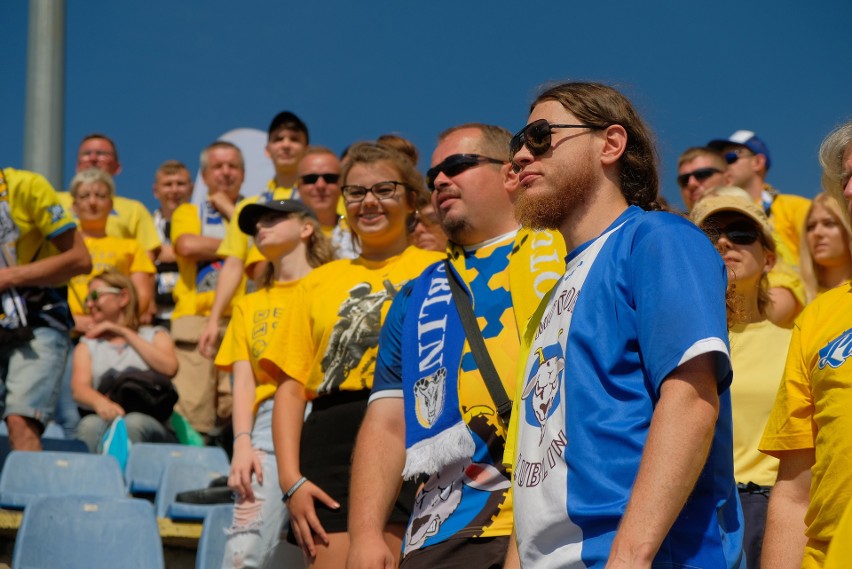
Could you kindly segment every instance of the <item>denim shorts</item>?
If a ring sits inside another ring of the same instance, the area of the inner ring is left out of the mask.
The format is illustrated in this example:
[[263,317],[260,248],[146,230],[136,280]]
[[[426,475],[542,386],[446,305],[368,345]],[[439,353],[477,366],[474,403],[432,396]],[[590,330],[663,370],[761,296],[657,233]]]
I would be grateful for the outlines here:
[[3,418],[14,415],[35,419],[46,425],[52,418],[71,343],[68,332],[62,331],[47,327],[34,328],[34,339],[22,344],[0,345],[0,376],[4,380],[0,384],[0,405],[3,405]]

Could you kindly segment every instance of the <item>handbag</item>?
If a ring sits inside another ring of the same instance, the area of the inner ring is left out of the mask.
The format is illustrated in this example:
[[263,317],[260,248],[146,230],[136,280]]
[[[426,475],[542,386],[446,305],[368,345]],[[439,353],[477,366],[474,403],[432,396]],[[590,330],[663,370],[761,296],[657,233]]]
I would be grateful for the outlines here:
[[506,426],[508,426],[512,410],[512,401],[509,397],[501,381],[491,358],[487,351],[481,331],[478,325],[468,296],[464,291],[456,273],[452,268],[449,260],[444,260],[448,280],[455,304],[472,353],[485,384],[495,404],[497,412]]
[[162,422],[166,421],[172,414],[174,406],[178,400],[178,394],[173,385],[170,377],[153,370],[140,370],[133,367],[120,372],[111,371],[107,373],[99,384],[98,391],[102,393],[118,404],[128,413],[134,412],[146,414]]

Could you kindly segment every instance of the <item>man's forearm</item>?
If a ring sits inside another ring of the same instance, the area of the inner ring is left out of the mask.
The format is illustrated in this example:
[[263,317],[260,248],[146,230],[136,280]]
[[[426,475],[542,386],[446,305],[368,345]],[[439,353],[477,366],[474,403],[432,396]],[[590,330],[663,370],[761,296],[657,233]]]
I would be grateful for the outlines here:
[[174,249],[177,255],[189,259],[194,262],[205,261],[209,261],[217,259],[216,251],[222,240],[213,237],[191,234],[183,234],[178,237],[174,244]]
[[58,254],[26,264],[0,269],[0,290],[12,287],[41,286],[57,286],[62,285],[75,276],[88,273],[92,270],[91,259],[83,240],[79,233],[75,230],[66,232],[51,240],[61,249]]
[[778,479],[771,493],[768,509],[766,526],[761,557],[761,566],[774,569],[797,569],[801,566],[804,548],[807,543],[805,517],[809,503],[811,479],[811,471],[815,458],[813,448],[804,450],[788,451],[782,454],[779,464]]
[[370,404],[358,434],[353,455],[350,496],[349,531],[352,540],[368,536],[381,536],[401,487],[401,475],[405,462],[404,423],[402,399],[387,398],[377,400]]
[[718,413],[718,398],[711,360],[700,355],[699,362],[689,361],[663,382],[660,398],[652,418],[648,436],[638,472],[625,513],[614,540],[608,567],[649,567],[663,541],[686,502],[704,466],[712,441]]

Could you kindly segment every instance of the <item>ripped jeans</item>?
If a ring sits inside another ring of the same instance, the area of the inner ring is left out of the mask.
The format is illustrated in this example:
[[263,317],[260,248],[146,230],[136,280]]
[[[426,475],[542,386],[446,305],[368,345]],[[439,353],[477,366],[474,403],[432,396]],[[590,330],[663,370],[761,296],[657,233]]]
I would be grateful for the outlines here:
[[276,461],[273,447],[271,423],[272,419],[273,400],[269,399],[261,404],[258,410],[251,436],[253,449],[261,458],[263,477],[263,486],[259,485],[255,478],[252,483],[255,499],[252,503],[240,498],[235,504],[234,517],[231,527],[226,532],[228,537],[221,569],[251,568],[262,567],[267,557],[279,542],[282,528],[290,515],[281,499],[283,495],[279,487]]

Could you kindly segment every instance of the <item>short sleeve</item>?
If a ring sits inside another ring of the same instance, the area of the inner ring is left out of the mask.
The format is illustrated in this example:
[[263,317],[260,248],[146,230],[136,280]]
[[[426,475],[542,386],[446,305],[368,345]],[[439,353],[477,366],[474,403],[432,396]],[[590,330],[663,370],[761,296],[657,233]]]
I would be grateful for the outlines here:
[[182,204],[172,213],[171,232],[170,239],[172,244],[175,244],[178,238],[182,235],[187,234],[200,235],[201,229],[201,222],[196,207],[191,204]]
[[645,217],[650,221],[637,230],[629,261],[631,277],[628,286],[632,292],[635,304],[637,337],[645,368],[657,394],[662,383],[671,372],[687,361],[705,353],[717,353],[716,375],[720,393],[729,386],[732,376],[727,337],[726,302],[727,272],[721,258],[708,239],[697,227],[688,222],[664,213],[651,213]]
[[778,457],[780,452],[793,450],[814,448],[815,444],[813,427],[814,402],[808,370],[809,364],[803,351],[800,325],[798,321],[793,330],[791,341],[788,351],[783,378],[758,448],[761,452]]
[[245,262],[248,251],[249,237],[240,230],[238,222],[239,216],[246,205],[257,201],[257,197],[253,197],[242,200],[237,204],[234,214],[227,225],[225,235],[220,244],[217,250],[217,255],[223,258],[230,256],[239,258]]
[[230,320],[214,362],[217,368],[223,371],[230,372],[235,362],[240,361],[250,361],[248,350],[248,340],[246,336],[246,314],[247,312],[244,300],[248,298],[247,296],[234,307]]
[[145,206],[140,202],[136,200],[127,200],[132,208],[132,212],[129,222],[130,227],[134,234],[133,236],[141,245],[145,251],[151,251],[160,247],[162,244],[152,216]]
[[[402,341],[404,321],[413,289],[413,281],[409,281],[393,299],[380,333],[377,359],[372,390],[371,400],[389,396],[402,397]],[[398,394],[389,392],[398,391]]]
[[148,255],[147,251],[143,249],[141,243],[133,243],[136,245],[133,249],[133,257],[130,269],[130,272],[137,272],[153,274],[157,272],[154,264]]
[[300,284],[298,288],[294,293],[289,310],[288,320],[279,322],[270,340],[270,345],[276,348],[265,351],[260,360],[260,366],[273,377],[278,377],[281,372],[303,384],[307,383],[313,362],[316,355],[316,347],[313,340],[313,333],[310,312],[311,295],[304,284]]
[[30,205],[30,214],[40,233],[48,239],[51,239],[70,229],[77,228],[74,220],[68,210],[62,206],[55,190],[45,178],[37,174],[32,174],[30,190],[24,195]]

